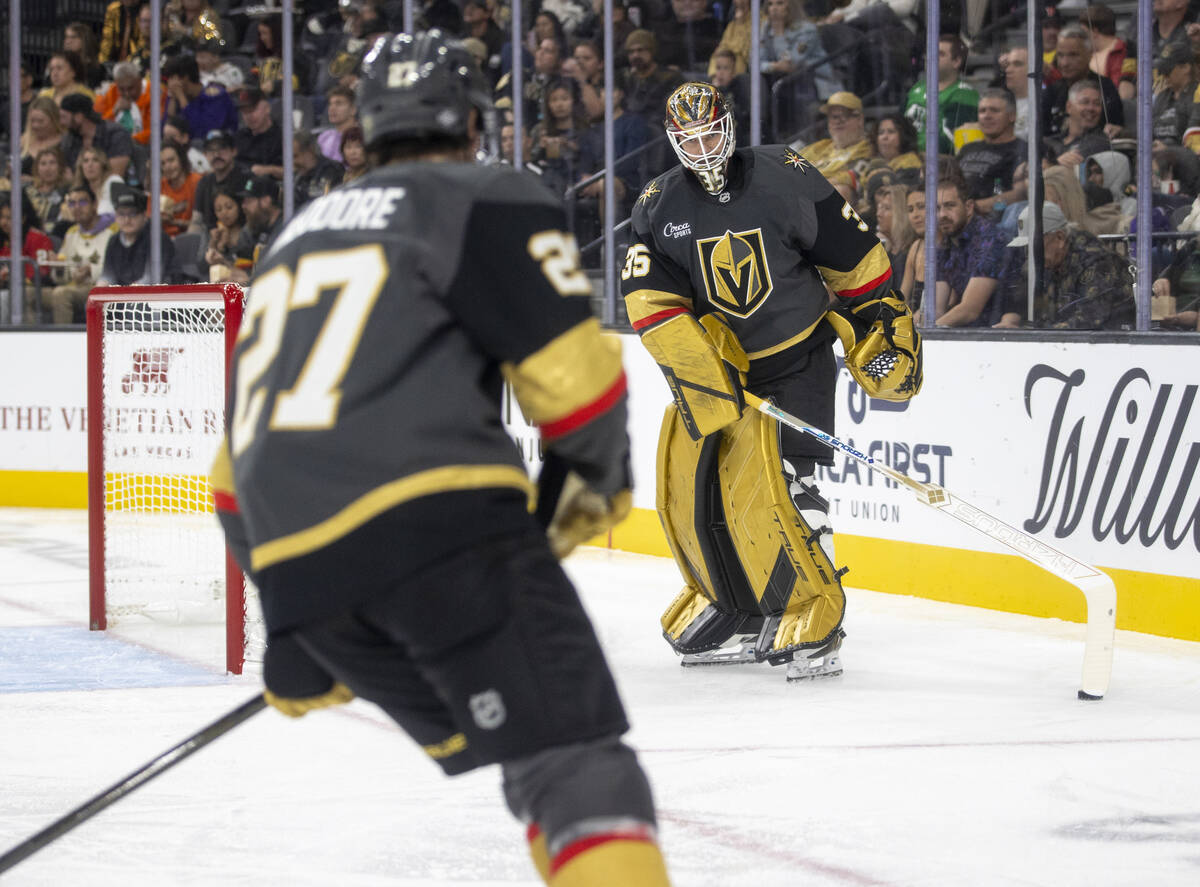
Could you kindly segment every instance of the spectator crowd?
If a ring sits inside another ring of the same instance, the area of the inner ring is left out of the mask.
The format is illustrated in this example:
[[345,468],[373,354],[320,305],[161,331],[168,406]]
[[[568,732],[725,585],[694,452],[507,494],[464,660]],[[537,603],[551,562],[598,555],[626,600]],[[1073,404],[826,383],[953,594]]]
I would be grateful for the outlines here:
[[[1046,7],[1042,82],[1031,88],[1023,2],[965,2],[944,18],[939,46],[938,120],[926,120],[923,1],[908,0],[762,0],[760,21],[752,22],[750,0],[617,0],[613,10],[616,79],[611,85],[616,154],[613,182],[618,220],[625,218],[645,183],[676,163],[661,132],[665,98],[685,80],[706,79],[719,88],[733,111],[739,144],[749,144],[751,79],[760,77],[762,141],[788,144],[809,159],[874,229],[892,257],[895,286],[916,310],[931,296],[938,327],[1132,329],[1135,317],[1130,233],[1135,227],[1134,163],[1142,150],[1153,159],[1154,322],[1164,328],[1196,329],[1200,283],[1200,219],[1200,0],[1153,0],[1152,46],[1140,48],[1131,38],[1136,2]],[[20,170],[9,170],[0,195],[0,257],[12,250],[11,188],[21,188],[26,322],[78,323],[90,287],[149,282],[151,77],[161,85],[161,163],[162,278],[167,282],[249,280],[256,257],[283,223],[283,187],[290,187],[295,209],[369,169],[353,91],[361,59],[377,35],[401,28],[403,5],[395,0],[303,0],[294,19],[292,178],[284,182],[282,110],[282,16],[273,6],[243,7],[226,0],[169,0],[162,9],[162,58],[150,64],[151,9],[139,0],[112,0],[100,21],[66,23],[60,48],[45,63],[21,65]],[[418,27],[439,27],[463,38],[491,86],[502,117],[500,161],[515,160],[514,106],[521,103],[521,162],[564,200],[587,262],[596,265],[605,207],[603,3],[598,0],[533,0],[522,15],[529,28],[514,55],[510,6],[503,0],[426,0],[415,3]],[[1034,101],[1042,124],[1044,286],[1030,298],[1026,265],[1029,120]],[[1139,145],[1134,135],[1138,53],[1153,56],[1153,144]],[[935,138],[940,156],[936,206],[925,207],[923,150]],[[937,280],[925,282],[925,213],[936,214]],[[757,69],[751,71],[751,39],[760,38]]]

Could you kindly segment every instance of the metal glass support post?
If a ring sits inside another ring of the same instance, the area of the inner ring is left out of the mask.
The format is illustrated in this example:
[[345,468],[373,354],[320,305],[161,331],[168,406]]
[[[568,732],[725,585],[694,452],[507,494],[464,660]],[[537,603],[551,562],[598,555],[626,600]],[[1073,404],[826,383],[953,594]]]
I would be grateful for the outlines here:
[[511,35],[512,55],[510,71],[510,78],[513,118],[513,168],[524,169],[523,144],[523,73],[522,0],[514,0],[511,6],[512,17],[511,22],[512,31]]
[[[22,231],[22,190],[20,186],[20,134],[22,130],[20,114],[20,37],[21,19],[20,0],[9,0],[9,117],[11,177],[13,185],[10,189],[10,209],[11,231],[15,233]],[[21,324],[23,308],[24,269],[22,259],[24,243],[19,243],[19,233],[10,238],[9,282],[10,320],[12,324]]]
[[604,217],[602,221],[604,234],[603,258],[604,276],[604,298],[602,302],[602,323],[610,326],[616,323],[616,266],[614,226],[616,222],[615,187],[615,133],[613,97],[611,85],[614,81],[614,33],[612,15],[613,0],[604,0],[603,6],[604,24],[604,75],[606,87],[604,94],[604,163],[608,172],[604,180]]
[[150,132],[150,157],[149,161],[151,210],[150,217],[150,279],[153,284],[162,284],[162,243],[163,231],[161,215],[161,148],[162,142],[161,55],[162,11],[160,3],[151,3],[151,28],[148,69],[151,93],[150,110],[151,121]]
[[1031,4],[1027,23],[1028,81],[1028,127],[1027,178],[1028,185],[1026,230],[1029,235],[1027,247],[1027,296],[1026,317],[1029,323],[1036,324],[1035,308],[1036,298],[1042,289],[1044,272],[1044,250],[1042,214],[1044,195],[1041,161],[1041,144],[1043,129],[1040,97],[1042,92],[1043,64],[1042,22],[1044,10],[1040,4]]
[[[1142,51],[1137,56],[1137,144],[1144,147],[1137,152],[1136,186],[1137,190],[1136,283],[1136,329],[1142,331],[1150,329],[1150,308],[1152,281],[1151,251],[1153,226],[1152,219],[1152,152],[1145,147],[1152,144],[1152,82],[1151,53]],[[1152,25],[1150,4],[1139,2],[1137,19],[1138,47],[1152,47]]]
[[281,30],[282,34],[281,48],[282,52],[282,90],[281,94],[282,114],[282,210],[284,223],[291,219],[294,208],[294,151],[293,132],[294,128],[293,53],[293,0],[282,0],[281,10],[282,18]]
[[761,0],[750,0],[751,33],[749,63],[750,87],[750,145],[756,146],[761,144],[762,115],[761,111],[762,95],[762,76],[760,70],[760,49],[761,35],[760,30]]
[[927,31],[925,76],[926,88],[925,141],[925,243],[924,247],[925,277],[922,311],[924,326],[934,327],[936,320],[937,266],[937,193],[940,132],[939,83],[939,66],[940,0],[926,0],[926,27]]

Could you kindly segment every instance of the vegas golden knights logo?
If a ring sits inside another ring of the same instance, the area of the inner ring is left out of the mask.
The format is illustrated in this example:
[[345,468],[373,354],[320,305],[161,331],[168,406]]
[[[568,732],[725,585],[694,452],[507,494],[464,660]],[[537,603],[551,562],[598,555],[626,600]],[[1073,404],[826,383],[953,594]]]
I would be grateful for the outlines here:
[[773,286],[765,254],[761,229],[757,228],[750,231],[736,232],[727,231],[721,237],[702,239],[697,242],[707,295],[711,302],[725,312],[745,318],[756,311],[772,292]]

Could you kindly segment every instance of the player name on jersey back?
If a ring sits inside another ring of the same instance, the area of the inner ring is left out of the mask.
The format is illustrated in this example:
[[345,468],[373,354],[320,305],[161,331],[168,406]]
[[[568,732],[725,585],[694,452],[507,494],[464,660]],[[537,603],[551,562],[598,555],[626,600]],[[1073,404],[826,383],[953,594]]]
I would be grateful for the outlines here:
[[271,247],[272,254],[304,233],[320,230],[382,230],[387,228],[398,201],[406,196],[406,188],[393,186],[338,189],[315,200],[307,206],[290,222]]

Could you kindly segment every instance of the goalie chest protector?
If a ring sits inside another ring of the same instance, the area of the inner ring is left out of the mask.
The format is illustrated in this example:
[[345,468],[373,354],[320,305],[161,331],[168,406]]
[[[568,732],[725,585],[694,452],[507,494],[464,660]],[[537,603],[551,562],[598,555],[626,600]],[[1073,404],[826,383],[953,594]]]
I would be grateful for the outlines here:
[[676,292],[689,285],[695,315],[719,311],[728,321],[751,360],[774,355],[809,336],[829,306],[828,276],[838,278],[830,284],[842,296],[885,291],[891,268],[878,241],[825,178],[804,158],[784,145],[739,148],[730,159],[727,189],[711,196],[691,173],[679,165],[647,183],[635,204],[632,221],[636,239],[651,249],[651,266],[647,277],[622,281],[625,295],[644,288]]

